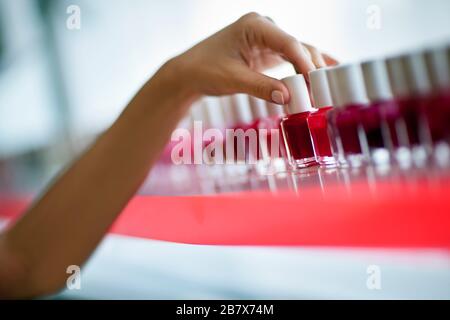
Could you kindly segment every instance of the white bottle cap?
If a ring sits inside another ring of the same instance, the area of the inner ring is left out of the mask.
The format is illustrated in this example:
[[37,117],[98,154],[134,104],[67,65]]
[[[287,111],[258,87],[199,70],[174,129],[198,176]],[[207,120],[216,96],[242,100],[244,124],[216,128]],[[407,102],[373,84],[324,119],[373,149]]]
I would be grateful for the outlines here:
[[446,90],[450,89],[450,46],[443,46],[434,48],[426,52],[425,57],[428,71],[433,89],[437,91]]
[[326,73],[326,69],[322,68],[309,72],[310,82],[311,94],[315,109],[316,108],[329,107],[333,105],[333,103]]
[[389,79],[385,62],[382,60],[373,60],[361,64],[364,80],[368,97],[370,101],[379,101],[388,100],[392,99],[392,92],[390,88]]
[[354,104],[367,104],[368,100],[364,85],[362,71],[359,64],[350,64],[346,65],[341,65],[329,70],[334,80],[334,84],[338,93],[337,94],[338,106],[343,107]]
[[419,51],[408,54],[404,57],[405,61],[405,65],[406,77],[410,91],[416,94],[423,95],[428,94],[432,92],[432,88],[430,80],[428,74],[425,59],[425,55],[423,51]]
[[235,119],[238,124],[248,124],[252,122],[253,118],[250,107],[248,97],[246,94],[236,94],[231,96],[231,108],[234,115]]
[[203,121],[204,119],[204,114],[202,108],[202,100],[198,100],[192,104],[190,111],[190,116],[193,122],[194,121]]
[[284,106],[280,105],[270,102],[266,102],[266,108],[267,112],[270,117],[276,117],[280,118],[285,116],[286,114],[286,109],[288,109]]
[[207,124],[207,128],[214,128],[219,129],[224,127],[225,123],[224,117],[221,106],[219,98],[215,97],[205,97],[204,102],[205,116]]
[[287,87],[290,93],[290,102],[288,105],[289,114],[295,114],[310,111],[316,111],[312,107],[306,82],[303,75],[299,74],[282,79],[283,82]]
[[231,106],[232,105],[231,100],[231,96],[222,96],[220,99],[221,107],[224,119],[225,127],[230,128],[234,127],[237,123],[233,110]]
[[254,96],[249,96],[249,102],[252,114],[254,120],[266,118],[268,115],[265,101],[259,98],[253,97]]
[[334,74],[334,72],[331,72],[337,67],[326,68],[326,74],[329,86],[332,101],[332,105],[335,107],[339,107],[339,93],[336,82]]
[[389,58],[386,61],[387,70],[392,93],[393,93],[394,97],[398,98],[402,98],[407,97],[411,95],[411,91],[410,87],[408,83],[405,62],[405,55],[400,55],[402,56],[397,56]]

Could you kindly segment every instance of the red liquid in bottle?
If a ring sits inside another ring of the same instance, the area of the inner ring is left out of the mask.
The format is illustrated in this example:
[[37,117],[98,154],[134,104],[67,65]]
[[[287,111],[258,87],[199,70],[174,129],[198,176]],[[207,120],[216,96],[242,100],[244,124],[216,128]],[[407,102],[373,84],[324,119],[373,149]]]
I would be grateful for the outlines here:
[[426,119],[432,141],[434,143],[439,142],[445,140],[447,134],[448,128],[450,124],[447,119],[446,111],[448,112],[445,107],[444,97],[439,95],[434,95],[423,99],[422,107],[422,111]]
[[399,105],[394,101],[386,101],[381,103],[380,108],[384,118],[387,124],[392,145],[393,148],[395,149],[401,146],[408,146],[408,138],[406,132],[400,131],[400,126],[405,124],[401,114]]
[[311,112],[303,112],[301,113],[289,115],[281,121],[280,125],[283,135],[291,166],[296,167],[306,167],[318,164],[315,160],[313,147],[308,126],[307,119]]
[[445,131],[446,141],[450,143],[450,87],[448,90],[444,91],[441,92],[438,96],[437,100],[437,104],[440,106],[443,113],[443,118],[444,116],[447,125]]
[[380,108],[380,104],[374,103],[367,107],[360,108],[360,120],[366,136],[369,149],[374,149],[387,148],[387,144],[383,135],[383,121],[381,112]]
[[400,108],[400,112],[405,122],[406,127],[408,136],[408,139],[411,146],[415,146],[420,144],[420,129],[421,123],[420,125],[421,109],[422,109],[420,101],[414,98],[406,98],[398,100],[398,104]]
[[[257,151],[257,146],[258,146],[257,142],[258,136],[257,131],[252,133],[253,129],[251,124],[239,124],[233,128],[235,133],[233,137],[234,141],[234,161],[240,163],[244,162],[249,164],[250,158],[250,153],[252,153],[252,157],[257,154],[252,152],[251,146],[252,142],[251,141],[250,136],[255,136],[254,142],[256,147],[256,153]],[[239,139],[239,136],[236,131],[242,130],[244,135],[242,140]],[[255,158],[251,160],[256,160]]]
[[[286,154],[282,134],[280,128],[280,122],[283,119],[277,116],[268,117],[263,119],[259,123],[258,129],[261,135],[261,130],[265,130],[267,134],[266,136],[267,146],[267,153],[270,158],[277,158],[284,157]],[[275,134],[277,134],[277,138],[279,147],[278,150],[272,150],[272,141],[275,141]],[[262,142],[259,140],[260,144]]]
[[255,131],[256,133],[256,154],[251,155],[257,160],[260,160],[262,155],[261,154],[259,149],[260,141],[259,143],[260,134],[259,130],[262,119],[256,119],[254,122],[249,125],[247,129],[250,129]]
[[343,149],[345,156],[358,154],[362,154],[362,149],[360,144],[359,137],[358,126],[360,121],[359,112],[360,105],[351,105],[337,111],[335,120],[337,129],[341,139]]
[[333,109],[332,107],[325,107],[318,110],[317,112],[311,113],[307,120],[313,143],[315,152],[317,157],[331,157],[333,156],[331,147],[330,142],[330,138],[328,134],[327,112]]

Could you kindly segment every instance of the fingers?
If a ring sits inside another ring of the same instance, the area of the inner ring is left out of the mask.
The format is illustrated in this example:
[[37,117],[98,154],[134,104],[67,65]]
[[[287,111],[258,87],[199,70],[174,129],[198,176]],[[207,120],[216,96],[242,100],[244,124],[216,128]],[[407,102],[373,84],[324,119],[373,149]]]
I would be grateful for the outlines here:
[[246,32],[245,38],[247,41],[254,42],[247,45],[252,46],[257,45],[261,48],[268,48],[280,54],[287,60],[292,63],[297,72],[306,75],[316,68],[313,62],[310,54],[306,48],[296,39],[282,30],[269,20],[256,14],[252,14],[246,22],[244,18],[245,27],[243,32]]
[[296,72],[304,74],[307,80],[309,72],[318,68],[322,68],[328,66],[336,65],[338,61],[328,55],[323,53],[312,45],[302,43],[276,26],[272,19],[268,17],[263,17],[256,14],[250,14],[248,18],[250,28],[245,29],[249,34],[245,35],[247,40],[255,42],[248,45],[256,45],[263,48],[268,48],[278,53],[294,65]]
[[322,55],[328,67],[329,66],[333,66],[339,64],[339,61],[330,56],[330,55],[322,53]]
[[285,85],[279,80],[267,76],[247,68],[243,69],[240,69],[235,80],[235,84],[237,91],[251,95],[279,105],[283,105],[289,101],[289,92]]
[[[270,52],[279,54],[279,56],[292,63],[297,73],[303,74],[307,81],[309,72],[319,68],[337,64],[336,60],[310,45],[302,43],[276,26],[270,18],[251,13],[245,16],[238,21],[238,28],[242,43],[244,50],[250,52],[256,47],[260,49],[268,49]],[[290,99],[289,92],[285,85],[280,81],[257,72],[245,66],[240,65],[234,70],[229,70],[233,76],[232,87],[238,92],[244,93],[281,105],[288,103]]]
[[320,51],[316,48],[310,45],[303,43],[303,45],[309,52],[311,56],[312,61],[317,68],[322,68],[327,66],[327,64],[324,57]]
[[316,67],[320,68],[328,66],[333,66],[338,64],[339,62],[335,59],[329,55],[322,52],[318,49],[311,45],[304,43],[302,44],[307,48],[311,55],[312,60]]

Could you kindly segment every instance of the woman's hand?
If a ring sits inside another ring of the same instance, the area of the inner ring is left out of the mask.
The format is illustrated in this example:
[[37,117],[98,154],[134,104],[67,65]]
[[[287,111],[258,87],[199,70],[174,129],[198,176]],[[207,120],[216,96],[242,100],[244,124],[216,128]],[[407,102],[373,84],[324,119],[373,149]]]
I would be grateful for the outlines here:
[[308,71],[336,62],[312,47],[301,43],[281,30],[267,18],[254,14],[248,14],[231,25],[164,65],[137,94],[114,124],[91,146],[89,150],[61,175],[39,200],[0,238],[0,297],[32,297],[51,293],[64,286],[67,278],[66,270],[69,265],[81,265],[89,256],[143,181],[169,139],[171,133],[194,99],[201,95],[221,95],[241,92],[253,95],[279,104],[288,103],[289,92],[282,82],[262,75],[260,71],[273,66],[285,59],[291,62],[297,71],[307,75]]
[[281,81],[262,74],[261,71],[275,66],[285,61],[291,62],[298,73],[302,73],[307,77],[309,71],[329,65],[337,64],[335,60],[312,46],[302,43],[276,26],[269,18],[261,16],[255,13],[249,13],[222,30],[208,38],[173,60],[178,70],[185,74],[184,84],[190,87],[193,93],[200,95],[224,95],[236,93],[246,93],[279,104],[283,104],[289,101],[289,91]]

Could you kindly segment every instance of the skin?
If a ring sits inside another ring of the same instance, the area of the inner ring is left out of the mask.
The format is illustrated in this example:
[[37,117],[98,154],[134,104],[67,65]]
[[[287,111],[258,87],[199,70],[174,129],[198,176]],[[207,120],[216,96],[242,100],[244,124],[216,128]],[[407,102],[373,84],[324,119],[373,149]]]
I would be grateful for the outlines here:
[[187,112],[191,104],[203,95],[226,95],[236,93],[245,93],[280,104],[289,103],[289,92],[281,81],[265,76],[259,72],[285,61],[291,62],[298,73],[307,75],[309,71],[337,62],[310,45],[303,44],[277,27],[270,19],[251,12],[182,54],[168,61],[140,90],[113,125],[99,137],[95,143],[61,175],[21,218],[0,237],[0,298],[28,298],[55,293],[65,285],[67,277],[66,269],[70,265],[82,265],[100,242],[111,225],[138,189],[170,137],[172,131]]

